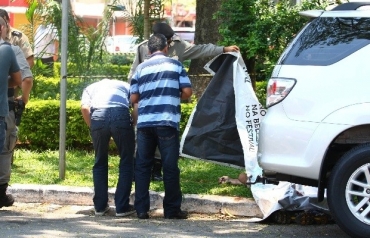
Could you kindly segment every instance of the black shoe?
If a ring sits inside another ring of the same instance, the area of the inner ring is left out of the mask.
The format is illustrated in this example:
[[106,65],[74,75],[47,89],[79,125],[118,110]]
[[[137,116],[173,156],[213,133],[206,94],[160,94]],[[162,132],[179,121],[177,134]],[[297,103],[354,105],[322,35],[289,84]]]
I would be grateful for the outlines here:
[[172,215],[166,216],[165,215],[165,219],[187,219],[188,217],[188,212],[186,211],[180,211],[177,213]]
[[7,207],[12,206],[14,203],[14,199],[12,195],[11,194],[7,194],[4,196],[0,197],[0,208],[5,207],[3,206]]
[[149,217],[148,213],[138,213],[137,216],[139,219],[149,219]]

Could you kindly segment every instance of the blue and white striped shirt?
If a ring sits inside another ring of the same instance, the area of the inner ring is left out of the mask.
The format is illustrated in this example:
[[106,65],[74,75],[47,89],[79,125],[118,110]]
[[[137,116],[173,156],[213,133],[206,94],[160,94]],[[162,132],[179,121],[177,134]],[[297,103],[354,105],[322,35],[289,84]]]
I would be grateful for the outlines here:
[[150,127],[165,126],[176,127],[179,131],[179,124],[181,115],[180,102],[180,95],[181,89],[191,87],[191,83],[183,66],[179,61],[170,58],[161,53],[154,53],[151,58],[139,65],[136,70],[131,81],[130,94],[139,94],[138,113],[138,117],[137,128]]
[[94,83],[86,87],[83,92],[81,101],[81,105],[86,105],[92,108],[105,108],[120,107],[124,107],[129,108],[129,89],[130,85],[126,82],[121,81],[117,80],[104,79]]

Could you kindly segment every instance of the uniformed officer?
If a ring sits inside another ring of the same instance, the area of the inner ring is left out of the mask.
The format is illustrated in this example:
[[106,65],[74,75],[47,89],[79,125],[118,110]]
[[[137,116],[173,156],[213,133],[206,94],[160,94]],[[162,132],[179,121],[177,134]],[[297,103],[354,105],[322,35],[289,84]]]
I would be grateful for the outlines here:
[[[19,46],[23,53],[28,63],[30,68],[32,68],[34,64],[34,54],[31,45],[27,36],[23,33],[14,28],[12,28],[9,24],[10,19],[8,14],[6,10],[2,9],[0,9],[0,17],[4,19],[8,25],[9,27],[9,31],[5,39],[5,41],[7,41],[13,45],[18,46]],[[18,97],[18,99],[22,99],[25,104],[28,102],[31,90],[33,86],[33,77],[31,74],[29,77],[23,78],[22,85],[22,96]],[[14,95],[14,97],[17,97],[18,93],[18,88],[17,88],[13,91],[15,92],[10,92],[11,95]],[[11,88],[10,91],[12,91]]]
[[[168,24],[164,23],[157,23],[153,26],[152,30],[154,34],[163,34],[167,39],[169,46],[168,53],[168,57],[174,58],[182,62],[189,59],[196,59],[209,57],[213,57],[226,52],[234,52],[239,51],[239,47],[234,45],[225,47],[221,46],[217,46],[213,44],[203,44],[197,45],[193,44],[181,39],[179,36],[175,35],[173,30]],[[138,65],[150,57],[150,55],[147,44],[147,39],[138,45],[135,58],[130,70],[128,77],[128,82],[130,82],[133,75]]]
[[[168,24],[164,23],[157,23],[153,26],[152,30],[154,34],[163,34],[167,38],[168,48],[168,52],[167,56],[183,62],[184,60],[211,57],[213,57],[226,52],[235,52],[239,51],[239,47],[235,45],[223,47],[224,46],[217,46],[213,44],[201,44],[199,45],[193,44],[181,39],[179,36],[175,35],[173,30]],[[150,57],[150,55],[147,43],[147,40],[139,44],[134,61],[131,67],[128,77],[129,84],[137,66],[144,61]],[[156,157],[153,168],[152,176],[152,180],[157,181],[161,181],[162,179],[161,168],[162,166],[158,149],[156,151]]]
[[9,16],[6,10],[2,9],[0,9],[0,17],[2,17],[7,23],[10,27],[9,28],[9,32],[5,40],[12,44],[12,45],[16,45],[20,47],[28,62],[30,66],[30,68],[32,68],[34,64],[34,54],[31,45],[27,36],[27,35],[16,29],[11,27],[9,24],[10,20]]
[[[22,91],[22,95],[18,96],[19,87],[12,87],[8,88],[8,97],[9,113],[5,120],[7,124],[6,137],[6,145],[2,151],[0,151],[0,160],[5,161],[11,161],[11,165],[13,162],[13,156],[18,134],[17,121],[20,122],[20,115],[16,113],[15,106],[25,105],[28,103],[31,90],[33,86],[33,77],[32,73],[30,69],[34,64],[34,60],[33,51],[30,44],[27,36],[21,32],[9,26],[10,19],[8,13],[4,9],[0,9],[0,17],[6,22],[8,27],[8,31],[4,39],[12,44],[12,48],[16,56],[18,64],[21,69],[22,79],[22,83],[21,87]],[[10,178],[10,171],[8,175],[8,178]],[[18,118],[15,118],[17,114]]]
[[[8,88],[12,88],[16,86],[21,86],[21,74],[20,69],[17,62],[15,53],[16,52],[12,51],[10,43],[4,41],[8,30],[8,25],[4,19],[0,17],[0,31],[1,35],[0,39],[1,51],[2,55],[0,59],[1,73],[1,107],[0,105],[1,111],[1,136],[0,151],[2,152],[0,156],[0,208],[4,206],[11,206],[14,202],[14,198],[6,192],[10,178],[11,168],[11,153],[3,157],[3,152],[7,150],[9,141],[8,139],[9,137],[8,135],[10,125],[8,119],[11,120],[11,113],[8,112],[10,105],[8,103],[6,92]],[[23,55],[24,63],[28,65]],[[19,51],[23,54],[18,47]]]

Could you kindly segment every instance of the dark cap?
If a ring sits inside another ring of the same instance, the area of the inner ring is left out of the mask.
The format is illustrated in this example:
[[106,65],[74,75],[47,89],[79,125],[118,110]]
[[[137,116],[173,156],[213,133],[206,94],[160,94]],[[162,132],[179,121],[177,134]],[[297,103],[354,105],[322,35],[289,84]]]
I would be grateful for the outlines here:
[[174,34],[174,32],[173,30],[168,24],[164,23],[156,23],[153,27],[152,29],[154,34],[163,34],[167,39],[171,38]]

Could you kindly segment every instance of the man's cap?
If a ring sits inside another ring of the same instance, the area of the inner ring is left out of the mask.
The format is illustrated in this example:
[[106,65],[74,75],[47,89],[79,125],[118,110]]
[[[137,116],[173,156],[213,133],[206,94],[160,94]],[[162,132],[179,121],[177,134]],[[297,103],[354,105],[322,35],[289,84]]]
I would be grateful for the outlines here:
[[163,34],[167,39],[171,38],[174,34],[174,32],[173,30],[168,24],[164,23],[157,23],[153,26],[152,30],[154,34]]

